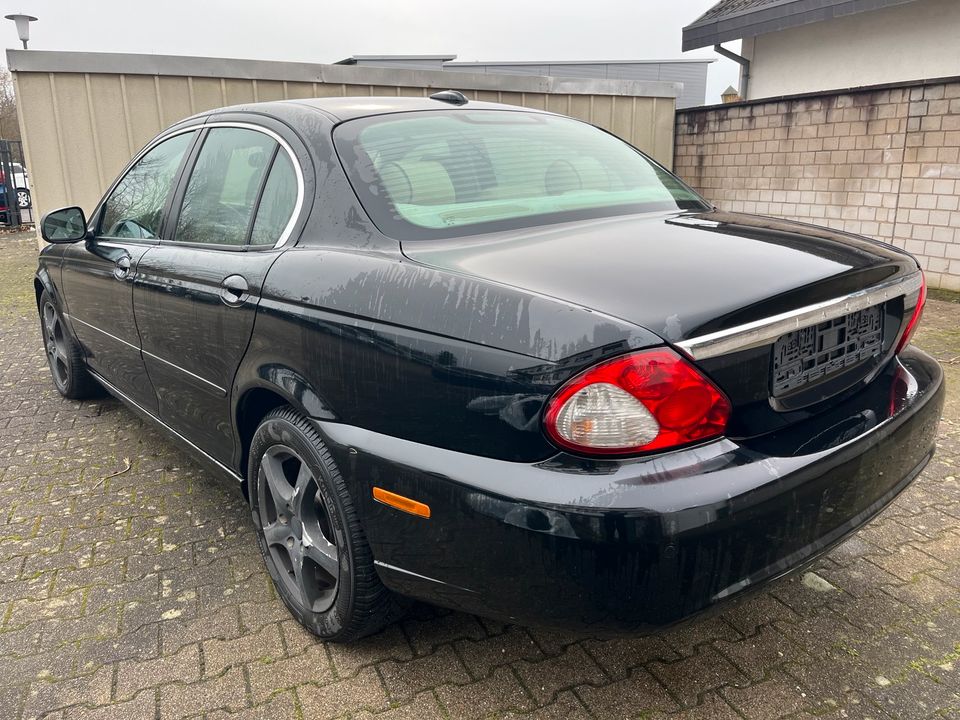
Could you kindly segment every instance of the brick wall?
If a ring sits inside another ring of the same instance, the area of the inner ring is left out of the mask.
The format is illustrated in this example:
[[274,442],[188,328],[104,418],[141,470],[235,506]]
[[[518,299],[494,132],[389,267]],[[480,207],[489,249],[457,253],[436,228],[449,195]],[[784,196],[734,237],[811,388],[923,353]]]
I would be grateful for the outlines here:
[[682,111],[677,114],[675,141],[675,172],[722,209],[782,217],[826,225],[890,242],[914,254],[925,269],[930,286],[960,291],[960,82],[939,82],[746,103]]

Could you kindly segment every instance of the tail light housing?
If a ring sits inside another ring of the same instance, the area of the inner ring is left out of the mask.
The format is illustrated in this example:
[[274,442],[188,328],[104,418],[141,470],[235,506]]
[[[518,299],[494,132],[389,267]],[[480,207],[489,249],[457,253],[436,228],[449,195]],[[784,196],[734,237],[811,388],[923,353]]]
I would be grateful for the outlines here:
[[668,449],[721,436],[725,430],[731,410],[730,402],[718,388],[687,361],[670,349],[662,348],[630,354],[600,363],[570,379],[550,398],[545,409],[544,426],[548,437],[559,446],[582,454],[623,455]]
[[918,298],[911,317],[897,346],[896,353],[900,353],[910,342],[918,326],[923,313],[927,294],[927,290],[925,278],[921,270],[921,284]]

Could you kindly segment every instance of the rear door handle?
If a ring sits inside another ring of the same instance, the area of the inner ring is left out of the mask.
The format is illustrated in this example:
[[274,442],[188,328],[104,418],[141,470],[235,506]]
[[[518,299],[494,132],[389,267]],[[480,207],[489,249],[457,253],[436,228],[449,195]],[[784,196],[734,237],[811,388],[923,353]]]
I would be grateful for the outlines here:
[[129,276],[131,267],[131,257],[125,253],[116,260],[113,273],[116,279],[121,280],[125,280]]
[[224,279],[221,284],[220,295],[222,302],[227,306],[235,307],[243,304],[249,289],[248,284],[244,277],[237,275],[231,275]]

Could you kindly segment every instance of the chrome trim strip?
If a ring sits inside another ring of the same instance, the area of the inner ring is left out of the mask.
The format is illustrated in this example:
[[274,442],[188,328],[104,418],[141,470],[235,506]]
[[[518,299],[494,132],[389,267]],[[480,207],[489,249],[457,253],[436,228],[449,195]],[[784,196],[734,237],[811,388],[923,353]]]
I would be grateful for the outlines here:
[[108,391],[136,408],[173,435],[188,445],[205,458],[228,474],[233,479],[240,483],[244,480],[240,475],[204,451],[184,436],[172,428],[151,412],[132,399],[107,381],[100,375],[94,371],[90,370],[99,382],[105,386]]
[[223,388],[208,380],[169,361],[155,354],[140,348],[142,354],[160,362],[182,373],[187,375],[196,380],[201,382],[214,389],[223,396],[226,396],[227,392],[225,388]]
[[279,248],[287,242],[300,215],[304,201],[305,185],[302,169],[291,147],[279,134],[265,127],[250,123],[224,121],[222,122],[211,122],[202,126],[203,128],[228,127],[250,129],[267,135],[274,139],[285,151],[289,157],[297,178],[297,199],[294,210],[284,229],[274,247]]
[[[96,233],[97,228],[90,225],[90,221],[98,217],[101,209],[106,201],[110,198],[117,187],[125,178],[141,158],[162,142],[185,133],[198,131],[203,128],[203,123],[178,128],[170,132],[165,131],[151,140],[133,156],[101,197],[88,219],[87,229],[89,233]],[[143,244],[144,239],[152,245],[160,241],[159,237],[146,239],[132,238],[128,240],[136,244]],[[128,239],[109,236],[101,236],[105,239],[110,239],[122,244],[126,243]]]
[[95,326],[67,313],[63,313],[65,317],[72,322],[79,323],[84,326],[101,334],[138,352],[140,352],[140,348],[137,346],[130,343]]
[[97,246],[125,250],[129,244],[133,244],[148,245],[152,247],[159,243],[159,238],[131,238],[129,242],[125,239],[108,239],[106,235],[101,239],[97,238]]
[[[204,116],[199,123],[179,127],[174,131],[157,136],[129,161],[123,172],[114,182],[98,204],[91,218],[96,216],[102,204],[113,192],[116,187],[141,158],[159,144],[178,135],[213,127],[233,127],[253,130],[267,135],[276,141],[289,156],[297,177],[297,199],[293,213],[274,247],[279,248],[288,241],[303,208],[305,189],[303,171],[290,145],[278,134],[268,128],[251,123],[225,121],[205,123],[201,121],[209,116]],[[117,239],[122,243],[124,239]]]
[[894,279],[854,292],[842,297],[825,301],[728,329],[678,342],[677,346],[695,360],[701,360],[761,346],[791,331],[840,317],[887,301],[900,296],[906,296],[920,290],[923,276],[919,270],[907,276]]

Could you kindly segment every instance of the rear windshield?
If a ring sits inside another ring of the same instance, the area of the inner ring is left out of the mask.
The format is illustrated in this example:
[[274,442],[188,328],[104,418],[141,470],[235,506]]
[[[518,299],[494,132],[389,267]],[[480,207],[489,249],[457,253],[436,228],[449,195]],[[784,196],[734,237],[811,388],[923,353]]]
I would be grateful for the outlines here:
[[383,233],[402,239],[447,237],[638,212],[703,209],[709,206],[680,180],[619,139],[580,121],[549,115],[507,111],[420,112],[377,116],[342,123],[334,132],[335,143],[350,180],[367,212]]

